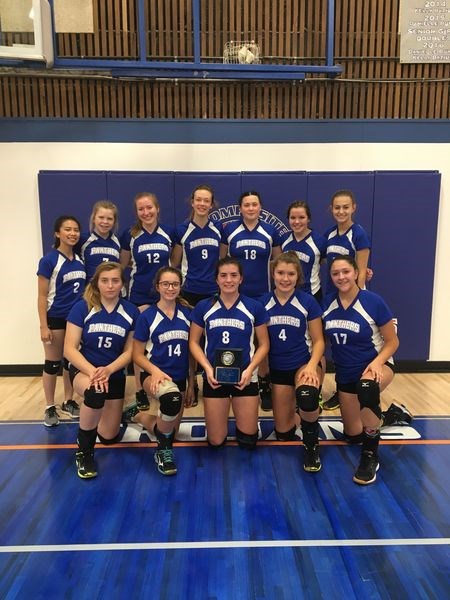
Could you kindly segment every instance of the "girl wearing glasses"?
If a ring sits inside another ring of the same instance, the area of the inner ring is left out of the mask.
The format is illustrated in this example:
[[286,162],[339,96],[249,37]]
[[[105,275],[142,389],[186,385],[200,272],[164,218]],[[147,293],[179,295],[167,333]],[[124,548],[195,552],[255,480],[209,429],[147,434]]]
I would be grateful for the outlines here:
[[193,397],[194,375],[189,355],[188,342],[190,323],[190,309],[180,297],[182,278],[180,271],[172,267],[161,267],[156,274],[154,285],[159,297],[158,302],[145,310],[139,317],[135,329],[133,349],[133,360],[140,369],[141,383],[149,398],[158,400],[159,407],[156,419],[153,418],[154,427],[150,421],[152,418],[149,414],[137,413],[135,419],[147,429],[153,429],[157,442],[157,450],[154,456],[158,471],[164,475],[175,475],[177,470],[173,454],[173,440],[183,412],[183,405],[190,406]]

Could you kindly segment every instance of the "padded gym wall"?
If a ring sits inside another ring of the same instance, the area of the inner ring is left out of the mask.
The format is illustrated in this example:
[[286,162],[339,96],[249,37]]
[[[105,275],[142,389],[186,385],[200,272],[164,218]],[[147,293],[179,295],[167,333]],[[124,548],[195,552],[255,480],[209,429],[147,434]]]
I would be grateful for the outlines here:
[[54,220],[63,213],[74,214],[81,220],[83,228],[87,229],[93,203],[100,199],[109,199],[119,207],[120,232],[134,223],[133,198],[138,191],[150,191],[156,193],[161,205],[161,220],[172,225],[186,219],[190,212],[189,196],[197,184],[206,183],[213,186],[218,207],[213,214],[213,218],[220,221],[236,218],[238,197],[242,191],[255,190],[261,194],[263,205],[263,218],[269,218],[281,229],[286,230],[286,210],[291,201],[305,199],[310,205],[313,217],[312,227],[322,232],[333,223],[329,209],[330,198],[337,189],[351,189],[354,193],[358,204],[354,220],[366,229],[372,240],[371,263],[375,275],[369,287],[381,294],[394,311],[399,323],[400,347],[396,355],[398,360],[427,361],[429,354],[436,240],[440,189],[440,174],[436,171],[358,172],[232,172],[220,173],[198,172],[132,172],[40,171],[39,176],[39,188],[43,251],[47,252],[52,245]]

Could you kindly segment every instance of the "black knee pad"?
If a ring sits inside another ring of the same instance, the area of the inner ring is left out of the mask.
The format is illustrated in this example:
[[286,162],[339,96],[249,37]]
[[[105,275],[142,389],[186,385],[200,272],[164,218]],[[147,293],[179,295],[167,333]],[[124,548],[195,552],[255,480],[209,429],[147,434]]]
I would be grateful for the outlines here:
[[380,391],[379,384],[373,380],[367,379],[362,379],[358,381],[356,388],[358,398],[361,408],[369,408],[381,420]]
[[63,358],[63,369],[67,370],[68,372],[69,368],[69,361],[65,358]]
[[307,412],[313,412],[319,408],[319,391],[316,387],[307,385],[301,385],[295,389],[297,409]]
[[238,444],[240,448],[243,448],[249,450],[253,450],[256,446],[257,441],[258,437],[258,431],[253,434],[246,434],[241,431],[236,427],[236,439]]
[[296,441],[299,439],[296,435],[296,426],[293,426],[291,429],[285,432],[281,432],[275,429],[274,431],[275,433],[276,439],[279,441]]
[[84,404],[88,407],[94,409],[100,409],[104,406],[107,394],[104,392],[97,392],[92,387],[85,390],[84,395]]
[[59,372],[61,365],[61,361],[57,361],[45,360],[43,370],[46,373],[52,375],[57,375]]
[[163,421],[174,421],[182,407],[182,395],[175,383],[171,381],[167,381],[160,385],[157,394],[160,404],[159,413]]
[[101,444],[102,443],[104,445],[112,445],[118,443],[120,436],[118,433],[114,438],[107,438],[103,437],[100,433],[97,432],[97,436]]

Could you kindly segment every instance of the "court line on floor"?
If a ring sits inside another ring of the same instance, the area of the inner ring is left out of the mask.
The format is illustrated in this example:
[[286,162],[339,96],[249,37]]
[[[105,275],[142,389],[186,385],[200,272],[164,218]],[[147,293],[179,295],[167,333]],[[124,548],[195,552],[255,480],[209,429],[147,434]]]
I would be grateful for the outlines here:
[[122,543],[46,545],[34,545],[0,546],[0,553],[26,553],[49,552],[72,552],[98,551],[171,550],[214,549],[255,548],[323,547],[337,548],[358,546],[362,547],[385,546],[413,546],[450,545],[450,538],[428,538],[380,539],[375,539],[313,540],[282,540],[224,541],[184,542]]
[[[19,450],[29,450],[74,449],[78,448],[77,444],[69,443],[63,443],[61,444],[34,444],[12,445],[0,445],[0,451]],[[379,445],[450,445],[450,440],[426,440],[421,439],[417,440],[381,440]],[[112,448],[117,449],[124,448],[156,448],[156,442],[126,442],[108,445],[107,448]],[[256,447],[285,446],[302,446],[301,441],[286,442],[274,440],[268,441],[259,441]],[[191,447],[205,447],[209,445],[206,441],[174,442],[174,448]],[[347,442],[339,440],[321,440],[319,445],[324,446],[332,445],[341,446],[339,445],[348,446]],[[238,446],[237,442],[233,441],[227,441],[227,446]],[[98,443],[95,448],[100,450],[106,447]]]

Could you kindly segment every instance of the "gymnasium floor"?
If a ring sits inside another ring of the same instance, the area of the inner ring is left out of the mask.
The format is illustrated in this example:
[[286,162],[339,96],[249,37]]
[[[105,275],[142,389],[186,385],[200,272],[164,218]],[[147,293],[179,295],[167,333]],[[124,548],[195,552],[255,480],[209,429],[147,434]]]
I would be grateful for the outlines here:
[[[255,452],[244,451],[235,446],[231,421],[229,445],[215,452],[205,445],[202,415],[186,416],[175,450],[179,474],[171,478],[158,475],[153,460],[154,442],[136,423],[124,428],[122,442],[111,448],[97,448],[98,478],[86,481],[78,479],[73,463],[77,422],[65,421],[55,428],[46,429],[39,420],[4,420],[0,422],[0,539],[0,599],[107,598],[228,599],[357,598],[447,598],[450,594],[450,534],[449,459],[450,415],[417,414],[411,426],[385,429],[380,453],[381,467],[375,484],[364,488],[351,482],[360,450],[340,442],[341,424],[337,413],[324,413],[321,419],[322,471],[316,474],[304,473],[299,443],[281,444],[273,440],[271,415],[260,417],[261,439]],[[417,391],[421,385],[420,378],[414,382]],[[0,389],[8,389],[3,379]]]

